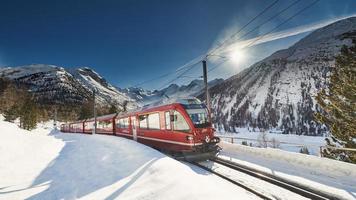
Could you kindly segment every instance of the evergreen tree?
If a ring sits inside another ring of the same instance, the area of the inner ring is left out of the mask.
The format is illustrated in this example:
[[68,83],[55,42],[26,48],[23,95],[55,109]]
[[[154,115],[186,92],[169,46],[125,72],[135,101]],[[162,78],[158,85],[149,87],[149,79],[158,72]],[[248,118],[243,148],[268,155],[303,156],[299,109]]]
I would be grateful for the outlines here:
[[81,107],[79,115],[79,119],[81,120],[83,119],[87,119],[93,117],[93,106],[92,102],[86,102],[88,103],[84,103]]
[[36,104],[31,97],[29,97],[25,99],[25,101],[20,110],[20,125],[23,129],[30,130],[36,128],[38,115],[38,109],[36,105]]
[[117,108],[113,103],[110,107],[108,112],[110,112],[107,114],[117,113],[118,109]]
[[[323,89],[317,96],[317,100],[324,112],[317,113],[317,119],[322,123],[326,124],[330,130],[334,141],[335,141],[347,148],[356,148],[356,41],[353,41],[354,45],[348,48],[344,46],[341,51],[340,55],[336,57],[336,65],[332,72],[330,79],[330,84],[328,89]],[[334,152],[330,149],[328,154],[335,158],[344,158],[343,160],[356,163],[356,153],[348,152],[343,152],[344,156],[340,157],[339,153]]]
[[5,121],[12,122],[17,118],[19,117],[19,109],[18,105],[14,104],[16,105],[14,105],[8,109],[3,112],[3,113],[5,120]]

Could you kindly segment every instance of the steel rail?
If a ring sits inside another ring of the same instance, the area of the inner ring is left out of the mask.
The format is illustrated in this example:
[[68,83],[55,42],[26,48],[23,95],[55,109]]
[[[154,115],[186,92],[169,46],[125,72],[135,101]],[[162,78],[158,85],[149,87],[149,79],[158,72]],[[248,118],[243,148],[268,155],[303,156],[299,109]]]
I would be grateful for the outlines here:
[[323,193],[324,192],[314,190],[304,185],[294,183],[279,177],[277,177],[268,173],[262,172],[258,170],[241,165],[238,164],[227,160],[216,157],[216,158],[210,160],[212,161],[222,165],[231,169],[233,169],[242,172],[251,176],[255,177],[272,184],[288,190],[305,197],[308,198],[315,200],[324,200],[329,199],[336,200],[340,198]]
[[205,170],[222,178],[246,190],[263,199],[268,200],[273,200],[273,199],[267,196],[262,193],[244,185],[243,184],[236,181],[215,171],[205,166],[200,164],[197,162],[189,162],[189,163],[194,165]]

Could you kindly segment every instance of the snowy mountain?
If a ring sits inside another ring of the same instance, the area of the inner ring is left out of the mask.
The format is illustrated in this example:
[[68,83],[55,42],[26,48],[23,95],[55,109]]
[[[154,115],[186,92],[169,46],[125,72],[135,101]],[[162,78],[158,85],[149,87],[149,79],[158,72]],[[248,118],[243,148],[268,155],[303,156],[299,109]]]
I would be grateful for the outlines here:
[[342,45],[351,45],[352,39],[356,39],[356,17],[351,17],[334,23],[313,32],[289,48],[275,52],[275,53],[238,74],[233,76],[210,89],[212,100],[213,113],[216,127],[222,130],[235,131],[237,127],[245,127],[265,129],[275,129],[280,130],[286,133],[312,135],[320,135],[325,132],[325,128],[314,120],[314,113],[321,110],[315,99],[318,91],[328,85],[328,79],[331,70],[335,65],[335,57],[340,51]]
[[[204,86],[203,80],[195,79],[188,84],[180,86],[176,84],[172,84],[165,88],[161,90],[146,90],[142,88],[133,87],[122,89],[118,89],[127,95],[131,98],[135,100],[142,105],[148,104],[171,98],[173,99],[185,97],[197,96],[202,93]],[[223,82],[223,79],[214,79],[208,83],[209,87],[215,86],[215,85]]]
[[[122,89],[118,87],[114,87],[96,72],[88,67],[83,67],[67,69],[53,65],[37,64],[23,66],[0,68],[0,77],[8,78],[15,81],[20,84],[28,87],[40,103],[50,104],[54,103],[59,104],[63,104],[67,103],[74,104],[81,103],[92,98],[92,93],[94,89],[97,95],[96,99],[99,104],[111,104],[122,105],[125,101],[129,102],[128,107],[133,108],[139,105],[143,105],[159,101],[166,98],[172,98],[192,96],[197,96],[202,90],[204,85],[202,80],[194,80],[187,85],[180,86],[172,84],[161,90],[154,90],[154,91],[131,87]],[[215,79],[208,83],[210,87],[222,82],[224,79]]]
[[120,92],[97,73],[91,69],[87,67],[72,69],[65,69],[65,68],[52,65],[34,64],[35,65],[30,65],[15,67],[0,68],[0,77],[6,77],[18,83],[29,87],[31,92],[35,95],[39,102],[49,104],[57,103],[58,104],[66,104],[64,103],[74,104],[81,103],[92,98],[92,91],[96,89],[97,93],[96,99],[99,104],[111,104],[122,105],[126,101],[132,102],[131,98]]

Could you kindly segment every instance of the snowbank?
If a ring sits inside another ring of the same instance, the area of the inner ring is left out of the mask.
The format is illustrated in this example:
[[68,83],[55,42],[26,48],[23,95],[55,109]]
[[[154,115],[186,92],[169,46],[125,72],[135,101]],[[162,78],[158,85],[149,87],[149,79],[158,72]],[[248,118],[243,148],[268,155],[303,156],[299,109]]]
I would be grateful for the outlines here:
[[234,199],[238,197],[242,199],[258,199],[254,195],[216,176],[191,166],[179,162],[164,155],[159,152],[148,147],[127,139],[112,136],[96,135],[67,134],[54,131],[46,126],[42,126],[31,132],[19,129],[15,124],[0,121],[0,199],[114,199],[162,199],[166,200],[175,199]]
[[[319,155],[319,146],[326,146],[325,137],[315,136],[294,135],[290,134],[283,134],[275,133],[271,131],[267,133],[268,140],[276,139],[280,144],[279,148],[288,151],[295,152],[299,152],[300,148],[303,146],[307,147],[309,151],[312,155]],[[216,134],[218,135],[232,137],[242,138],[234,140],[235,143],[241,144],[242,141],[246,141],[253,144],[253,146],[257,146],[258,144],[257,140],[261,132],[255,131],[251,131],[246,128],[237,128],[238,133],[234,133],[220,132]]]
[[356,199],[356,165],[335,160],[297,153],[284,151],[279,149],[267,148],[260,148],[252,147],[236,144],[230,144],[222,141],[220,145],[223,149],[221,156],[223,159],[230,159],[237,163],[263,171],[301,184],[306,184],[311,187],[337,196],[346,199]]

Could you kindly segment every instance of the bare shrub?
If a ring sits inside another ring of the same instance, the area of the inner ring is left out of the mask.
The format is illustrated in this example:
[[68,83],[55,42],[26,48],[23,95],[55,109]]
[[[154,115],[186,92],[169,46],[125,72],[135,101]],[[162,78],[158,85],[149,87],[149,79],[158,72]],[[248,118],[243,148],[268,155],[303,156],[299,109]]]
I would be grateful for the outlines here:
[[310,154],[308,148],[305,146],[303,146],[300,150],[299,152],[304,154],[308,154],[309,155]]
[[268,141],[267,132],[260,132],[260,134],[259,134],[257,139],[259,146],[260,147],[267,148],[268,144]]
[[273,148],[279,148],[280,147],[280,143],[276,138],[272,138],[270,142],[270,146]]

